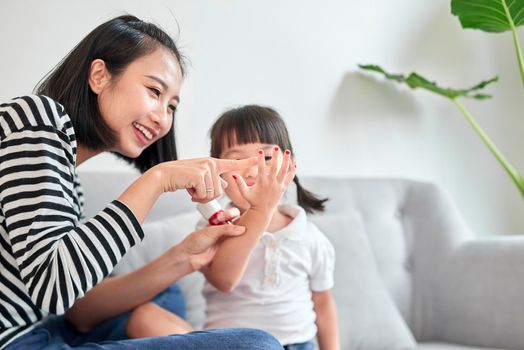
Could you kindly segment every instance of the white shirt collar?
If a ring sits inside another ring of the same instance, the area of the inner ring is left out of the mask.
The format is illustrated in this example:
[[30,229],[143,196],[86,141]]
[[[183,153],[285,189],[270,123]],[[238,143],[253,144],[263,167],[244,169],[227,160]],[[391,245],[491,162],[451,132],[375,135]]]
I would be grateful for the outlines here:
[[307,216],[304,210],[300,206],[292,205],[281,205],[277,207],[279,211],[284,214],[291,217],[292,221],[286,226],[279,230],[273,233],[268,232],[264,232],[262,238],[265,242],[266,239],[274,239],[279,240],[283,239],[298,240],[302,240],[304,235],[307,231]]

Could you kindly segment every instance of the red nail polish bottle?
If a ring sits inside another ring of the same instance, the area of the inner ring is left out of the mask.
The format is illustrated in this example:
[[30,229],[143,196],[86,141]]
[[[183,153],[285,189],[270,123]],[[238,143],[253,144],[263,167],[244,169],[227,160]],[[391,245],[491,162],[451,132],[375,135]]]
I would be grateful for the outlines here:
[[219,214],[224,212],[221,206],[217,200],[214,199],[210,201],[205,203],[198,203],[197,208],[204,218],[212,225],[218,225],[231,224],[231,221],[221,221],[217,218]]

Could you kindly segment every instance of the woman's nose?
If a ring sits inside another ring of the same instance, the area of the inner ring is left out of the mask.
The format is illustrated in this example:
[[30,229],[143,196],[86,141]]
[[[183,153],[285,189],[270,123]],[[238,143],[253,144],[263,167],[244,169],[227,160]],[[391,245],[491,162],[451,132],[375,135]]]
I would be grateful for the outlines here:
[[166,132],[170,129],[173,117],[171,113],[167,112],[153,112],[150,117],[151,121],[155,124],[161,133],[165,133]]

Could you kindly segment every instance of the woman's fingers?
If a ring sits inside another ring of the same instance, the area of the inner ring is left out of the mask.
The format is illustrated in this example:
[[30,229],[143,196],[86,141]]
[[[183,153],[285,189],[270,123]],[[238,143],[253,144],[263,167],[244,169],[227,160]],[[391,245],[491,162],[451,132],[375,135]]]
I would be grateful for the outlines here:
[[220,159],[212,158],[215,162],[218,175],[222,174],[226,172],[234,172],[238,171],[243,170],[257,164],[258,157],[252,157],[244,159],[239,160],[233,159]]
[[229,225],[207,226],[200,230],[196,231],[189,235],[180,243],[183,250],[185,252],[193,255],[200,254],[213,247],[222,236],[237,236],[243,234],[246,229],[244,226],[233,225]]
[[203,166],[204,176],[205,195],[199,199],[203,199],[210,200],[217,197],[221,195],[222,191],[221,181],[220,176],[217,172],[217,166],[214,158],[208,158],[204,160]]
[[215,180],[212,172],[211,169],[206,169],[204,176],[204,183],[205,189],[204,196],[200,198],[203,198],[209,200],[215,198],[215,183],[219,180]]
[[217,242],[221,237],[226,236],[237,236],[242,234],[245,232],[246,228],[243,226],[228,224],[229,225],[224,225],[208,226],[204,228],[206,236],[211,239],[213,243],[208,245],[211,246]]
[[168,162],[158,165],[162,173],[162,184],[164,192],[172,192],[181,189],[186,189],[192,197],[193,201],[203,201],[215,198],[222,194],[222,191],[228,184],[219,177],[225,172],[243,170],[257,164],[258,159],[257,156],[240,160],[233,160],[210,158],[205,158],[181,160]]
[[193,188],[188,188],[186,189],[189,194],[192,198],[196,195],[196,190]]
[[191,193],[193,202],[204,202],[216,198],[222,194],[223,189],[227,187],[227,182],[220,177],[221,174],[228,171],[237,170],[242,170],[255,164],[259,161],[259,157],[253,157],[240,160],[208,158],[200,159],[205,161],[203,179],[203,181],[198,181],[194,189]]
[[227,182],[223,180],[221,176],[218,172],[217,166],[214,162],[213,166],[213,170],[215,191],[215,195],[214,199],[222,195],[223,191],[227,186]]
[[192,199],[196,201],[197,200],[205,200],[207,196],[206,188],[208,187],[207,183],[208,181],[212,183],[212,182],[211,178],[207,172],[203,171],[197,171],[192,181],[194,192]]
[[222,194],[222,189],[227,186],[222,186],[223,181],[217,171],[217,166],[213,158],[198,159],[195,165],[195,172],[194,187],[187,190],[191,194],[193,202],[204,202],[216,198]]

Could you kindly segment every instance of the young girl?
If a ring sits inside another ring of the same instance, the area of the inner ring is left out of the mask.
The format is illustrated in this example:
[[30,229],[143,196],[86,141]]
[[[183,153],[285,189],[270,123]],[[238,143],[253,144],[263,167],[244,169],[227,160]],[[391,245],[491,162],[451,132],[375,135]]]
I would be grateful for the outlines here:
[[[257,231],[270,215],[267,209],[248,211],[242,223],[245,227],[231,225],[204,228],[189,235],[186,239],[146,266],[127,275],[106,278],[121,257],[145,236],[140,225],[159,196],[166,191],[187,190],[194,201],[208,201],[222,193],[221,173],[242,169],[257,163],[257,158],[232,162],[212,158],[177,160],[173,125],[184,73],[181,56],[173,40],[157,26],[132,16],[120,16],[103,23],[86,36],[42,82],[34,95],[20,97],[0,104],[0,349],[13,350],[40,349],[223,349],[281,349],[280,344],[266,332],[250,329],[232,329],[144,339],[126,339],[124,326],[130,310],[152,299],[181,277],[207,265],[213,257],[222,237]],[[93,218],[83,219],[83,197],[76,169],[89,158],[104,151],[111,151],[130,161],[143,174],[117,198]],[[280,193],[280,184],[270,178],[262,187],[269,193]]]
[[[274,335],[287,349],[313,349],[312,339],[316,336],[321,350],[339,350],[338,324],[335,307],[331,292],[333,284],[334,250],[331,244],[315,225],[307,220],[306,212],[323,211],[325,199],[319,199],[301,186],[299,180],[295,177],[298,205],[274,205],[271,218],[266,224],[264,231],[257,234],[252,232],[239,237],[228,238],[222,243],[209,267],[203,270],[207,281],[203,291],[207,302],[207,320],[205,328],[224,328],[244,326],[263,329]],[[280,161],[281,150],[285,150],[284,157],[288,156],[292,149],[285,124],[276,111],[267,107],[250,105],[228,111],[216,121],[211,130],[211,156],[224,159],[241,159],[258,153],[265,158],[270,171],[275,171],[272,167]],[[256,209],[259,201],[267,195],[255,190],[267,169],[250,167],[241,172],[228,172],[221,175],[230,184],[225,190],[233,206],[239,209],[241,213]],[[130,320],[136,333],[129,336],[147,336],[158,335],[159,330],[165,330],[166,334],[191,331],[191,326],[172,315],[165,313],[157,306],[145,305],[135,310]]]

